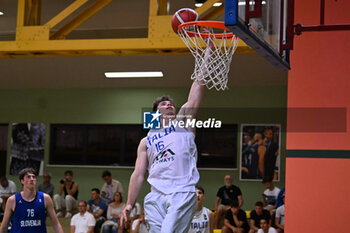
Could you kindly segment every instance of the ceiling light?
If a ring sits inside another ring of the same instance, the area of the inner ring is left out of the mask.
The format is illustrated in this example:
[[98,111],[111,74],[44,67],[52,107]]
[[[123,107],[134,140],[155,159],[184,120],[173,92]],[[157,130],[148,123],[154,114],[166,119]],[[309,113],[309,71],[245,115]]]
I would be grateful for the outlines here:
[[[206,3],[206,0],[195,0],[195,6],[197,7],[201,7],[202,6],[205,1]],[[222,2],[217,2],[213,4],[214,7],[218,7],[222,5]]]
[[[244,6],[247,4],[244,2],[238,2],[238,5],[240,6]],[[255,5],[255,2],[254,1],[250,1],[249,4],[250,5]],[[262,4],[265,5],[266,5],[266,1],[262,1]]]
[[3,15],[5,14],[1,11],[0,12],[0,16]]
[[195,0],[195,6],[197,7],[201,7],[203,4],[204,3],[208,0]]
[[139,78],[156,77],[163,77],[163,73],[161,72],[105,72],[105,77],[108,78]]

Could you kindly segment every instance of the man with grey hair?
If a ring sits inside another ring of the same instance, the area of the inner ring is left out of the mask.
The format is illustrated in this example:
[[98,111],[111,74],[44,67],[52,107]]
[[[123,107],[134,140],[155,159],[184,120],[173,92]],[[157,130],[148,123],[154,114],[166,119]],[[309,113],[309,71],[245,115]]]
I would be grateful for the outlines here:
[[[229,174],[224,177],[224,181],[225,185],[218,189],[217,196],[214,204],[216,213],[214,225],[214,229],[218,229],[222,218],[230,207],[230,204],[234,201],[238,201],[239,207],[240,208],[241,207],[243,203],[243,199],[242,194],[240,188],[232,184],[232,178]],[[219,204],[219,203],[221,199],[221,204]]]

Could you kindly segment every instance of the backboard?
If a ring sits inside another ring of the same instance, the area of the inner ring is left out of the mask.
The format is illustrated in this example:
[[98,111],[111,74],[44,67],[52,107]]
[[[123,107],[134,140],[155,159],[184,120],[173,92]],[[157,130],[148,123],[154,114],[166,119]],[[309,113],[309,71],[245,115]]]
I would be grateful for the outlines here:
[[289,35],[286,31],[290,29],[290,21],[293,25],[293,19],[291,14],[287,18],[288,9],[287,11],[288,0],[225,0],[225,26],[241,39],[267,61],[280,70],[290,70],[289,59],[289,47],[287,46],[287,42]]

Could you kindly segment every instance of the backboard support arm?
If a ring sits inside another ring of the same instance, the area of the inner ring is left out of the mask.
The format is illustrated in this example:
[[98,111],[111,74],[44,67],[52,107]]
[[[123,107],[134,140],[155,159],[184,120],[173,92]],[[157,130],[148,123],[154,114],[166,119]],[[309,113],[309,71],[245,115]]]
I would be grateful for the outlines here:
[[[303,33],[301,32],[320,31],[337,31],[350,30],[350,24],[340,24],[326,25],[325,22],[325,0],[320,0],[320,24],[318,25],[312,25],[304,26],[301,24],[300,23],[293,25],[294,30],[294,34],[299,35],[300,35]],[[293,1],[294,3],[294,0],[290,0],[288,1]]]

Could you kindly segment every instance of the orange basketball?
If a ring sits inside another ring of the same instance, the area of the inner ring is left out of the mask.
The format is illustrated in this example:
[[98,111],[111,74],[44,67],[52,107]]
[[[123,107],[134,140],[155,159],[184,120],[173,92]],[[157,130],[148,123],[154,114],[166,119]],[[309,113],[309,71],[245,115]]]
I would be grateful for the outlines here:
[[183,8],[179,10],[173,15],[172,22],[172,27],[175,33],[179,32],[178,31],[178,26],[186,22],[195,21],[199,20],[199,16],[197,12],[192,9],[188,8]]

